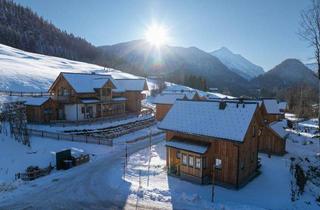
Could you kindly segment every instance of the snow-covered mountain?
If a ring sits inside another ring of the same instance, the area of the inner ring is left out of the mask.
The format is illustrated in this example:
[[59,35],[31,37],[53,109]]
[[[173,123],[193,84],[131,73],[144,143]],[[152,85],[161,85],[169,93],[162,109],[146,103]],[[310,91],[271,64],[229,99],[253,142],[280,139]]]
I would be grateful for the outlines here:
[[231,70],[238,74],[244,78],[249,80],[260,75],[264,73],[264,72],[263,68],[259,66],[254,64],[239,54],[236,54],[231,51],[227,48],[223,47],[219,49],[210,53],[212,55],[216,57],[225,65]]
[[0,44],[0,90],[23,91],[46,91],[61,71],[62,72],[86,72],[107,73],[105,72],[111,73],[114,78],[136,78],[136,76],[112,69],[104,70],[104,67],[96,65],[50,56],[32,53],[21,50]]

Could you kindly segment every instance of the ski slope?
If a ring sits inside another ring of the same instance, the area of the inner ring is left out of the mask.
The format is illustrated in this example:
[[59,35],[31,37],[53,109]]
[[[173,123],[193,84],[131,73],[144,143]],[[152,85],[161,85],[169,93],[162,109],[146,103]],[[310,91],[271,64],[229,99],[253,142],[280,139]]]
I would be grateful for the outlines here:
[[43,55],[24,51],[4,45],[0,44],[0,90],[21,91],[47,91],[47,90],[60,72],[77,72],[88,73],[92,72],[99,73],[106,73],[111,74],[115,78],[137,78],[136,76],[112,69],[106,69],[105,68],[97,65],[80,62],[56,57]]

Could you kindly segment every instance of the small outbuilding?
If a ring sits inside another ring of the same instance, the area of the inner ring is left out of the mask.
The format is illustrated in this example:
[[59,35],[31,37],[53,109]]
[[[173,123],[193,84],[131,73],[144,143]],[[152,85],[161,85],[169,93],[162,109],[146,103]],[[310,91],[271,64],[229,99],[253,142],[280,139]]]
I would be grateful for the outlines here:
[[25,103],[26,107],[27,121],[29,122],[44,123],[49,123],[51,120],[55,120],[57,116],[56,108],[57,106],[56,102],[54,101],[49,97],[48,97],[42,96],[44,97],[29,97],[22,99]]

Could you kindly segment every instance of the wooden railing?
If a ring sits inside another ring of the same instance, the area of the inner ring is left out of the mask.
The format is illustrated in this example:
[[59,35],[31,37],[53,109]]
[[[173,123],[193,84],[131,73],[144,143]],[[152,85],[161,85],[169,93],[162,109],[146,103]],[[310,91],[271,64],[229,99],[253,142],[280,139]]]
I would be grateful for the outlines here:
[[11,96],[18,96],[23,97],[27,96],[31,97],[30,96],[34,97],[47,96],[51,96],[52,94],[48,92],[34,92],[18,91],[12,91],[4,90],[0,90],[0,95]]

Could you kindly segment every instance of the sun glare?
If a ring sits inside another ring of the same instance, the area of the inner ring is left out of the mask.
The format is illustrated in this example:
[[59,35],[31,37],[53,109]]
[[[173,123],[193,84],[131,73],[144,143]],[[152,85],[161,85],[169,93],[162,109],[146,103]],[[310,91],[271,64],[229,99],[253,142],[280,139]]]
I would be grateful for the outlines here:
[[157,47],[159,47],[164,44],[167,43],[169,38],[168,33],[168,29],[165,27],[161,25],[153,25],[149,27],[148,27],[145,33],[145,39],[151,44]]

